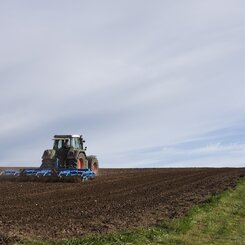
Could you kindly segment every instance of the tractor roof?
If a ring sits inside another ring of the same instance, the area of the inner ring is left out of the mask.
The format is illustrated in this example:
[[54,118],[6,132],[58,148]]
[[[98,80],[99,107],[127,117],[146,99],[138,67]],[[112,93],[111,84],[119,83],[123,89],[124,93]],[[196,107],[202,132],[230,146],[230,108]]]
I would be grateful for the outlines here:
[[58,139],[71,138],[79,138],[82,136],[78,135],[54,135],[54,139]]

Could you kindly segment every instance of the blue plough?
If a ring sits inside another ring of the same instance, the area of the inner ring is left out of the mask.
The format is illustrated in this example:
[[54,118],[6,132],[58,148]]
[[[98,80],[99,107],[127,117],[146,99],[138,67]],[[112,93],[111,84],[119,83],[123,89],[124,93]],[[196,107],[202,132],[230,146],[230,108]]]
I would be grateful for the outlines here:
[[18,177],[31,177],[38,178],[47,177],[61,179],[76,177],[82,180],[83,181],[87,180],[92,179],[95,177],[95,173],[89,169],[47,169],[35,168],[31,168],[29,169],[24,169],[20,170],[10,169],[0,171],[0,175],[1,177],[18,179]]

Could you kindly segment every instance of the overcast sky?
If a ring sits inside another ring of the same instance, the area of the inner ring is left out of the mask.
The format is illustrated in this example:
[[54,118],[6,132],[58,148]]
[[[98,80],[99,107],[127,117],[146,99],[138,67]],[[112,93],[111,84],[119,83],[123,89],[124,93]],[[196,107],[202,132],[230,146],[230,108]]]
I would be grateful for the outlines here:
[[88,148],[87,154],[97,154],[101,167],[165,167],[204,166],[245,166],[245,1],[234,0],[178,1],[135,0],[109,1],[63,1],[59,0],[25,1],[0,0],[0,140],[0,164],[4,166],[39,166],[44,149],[52,147],[52,138],[54,134],[84,134]]

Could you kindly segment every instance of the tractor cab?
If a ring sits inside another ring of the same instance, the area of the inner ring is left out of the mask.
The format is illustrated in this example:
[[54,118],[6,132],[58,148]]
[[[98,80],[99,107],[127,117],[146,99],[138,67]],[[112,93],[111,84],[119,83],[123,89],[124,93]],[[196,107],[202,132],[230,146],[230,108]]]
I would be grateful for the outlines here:
[[57,150],[66,149],[75,149],[86,150],[86,146],[84,149],[83,144],[85,142],[82,137],[83,136],[75,135],[55,135],[53,141],[54,139],[53,149],[57,151]]

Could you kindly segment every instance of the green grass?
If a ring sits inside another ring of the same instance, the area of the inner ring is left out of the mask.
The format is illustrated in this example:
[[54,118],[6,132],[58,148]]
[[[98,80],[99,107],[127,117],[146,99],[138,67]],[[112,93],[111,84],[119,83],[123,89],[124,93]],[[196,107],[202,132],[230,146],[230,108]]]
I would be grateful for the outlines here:
[[64,245],[81,245],[122,244],[126,245],[135,244],[141,245],[142,244],[193,244],[197,245],[212,244],[220,244],[224,245],[237,244],[245,244],[245,179],[241,179],[234,190],[228,190],[218,196],[215,196],[207,200],[204,204],[193,207],[185,217],[167,222],[156,228],[142,229],[120,232],[107,235],[91,235],[75,240],[59,241],[61,242],[54,243],[42,241],[24,241],[20,244],[31,245],[49,245],[53,244]]

